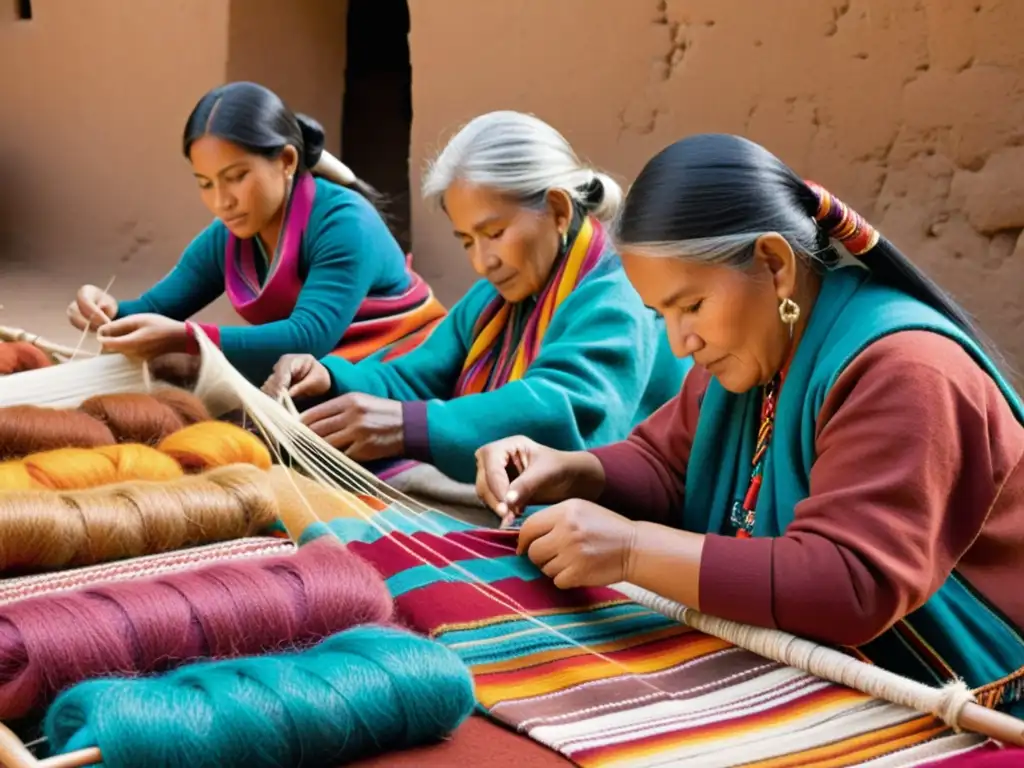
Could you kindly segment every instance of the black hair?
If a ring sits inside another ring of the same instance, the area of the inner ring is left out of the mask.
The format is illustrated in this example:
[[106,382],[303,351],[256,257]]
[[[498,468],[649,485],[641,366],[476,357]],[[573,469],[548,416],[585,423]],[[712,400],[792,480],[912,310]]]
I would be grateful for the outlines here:
[[[742,268],[751,262],[756,235],[774,231],[785,237],[795,251],[828,267],[837,264],[840,256],[831,245],[830,234],[815,222],[820,197],[802,178],[764,147],[741,137],[723,134],[698,134],[679,141],[662,150],[647,163],[628,192],[615,236],[620,246],[667,245],[677,242],[705,239],[711,244],[704,259]],[[1007,369],[1003,356],[958,303],[881,234],[874,246],[856,257],[880,283],[891,286],[933,307],[960,328],[988,354],[997,368]],[[743,247],[732,248],[729,239],[749,235],[753,240]],[[722,240],[721,247],[715,247],[715,240]]]
[[[190,158],[191,146],[203,136],[212,135],[238,145],[248,152],[271,159],[277,158],[287,146],[295,147],[299,157],[299,171],[311,171],[318,163],[324,150],[325,134],[321,125],[313,118],[292,112],[278,95],[264,86],[250,82],[233,82],[215,88],[204,95],[195,106],[186,123],[181,147],[186,158]],[[379,209],[383,199],[382,195],[368,183],[356,178],[350,185]]]

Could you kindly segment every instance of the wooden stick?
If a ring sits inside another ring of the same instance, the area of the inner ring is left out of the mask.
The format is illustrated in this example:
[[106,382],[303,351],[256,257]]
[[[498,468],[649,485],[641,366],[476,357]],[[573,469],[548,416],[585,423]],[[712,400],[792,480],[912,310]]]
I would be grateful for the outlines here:
[[1020,747],[1024,747],[1024,721],[1005,713],[993,710],[976,703],[968,703],[961,712],[957,724],[963,730],[983,734],[1003,743]]
[[2,723],[0,723],[0,763],[7,768],[37,768],[39,762],[18,737],[18,736]]
[[102,763],[102,757],[99,748],[93,747],[52,757],[32,764],[32,768],[78,768]]
[[[76,353],[73,348],[57,344],[22,329],[0,325],[0,340],[9,341],[21,341],[29,343],[55,358],[70,358]],[[95,353],[83,352],[78,355],[84,357],[96,357]],[[56,360],[56,362],[63,362],[63,360]]]

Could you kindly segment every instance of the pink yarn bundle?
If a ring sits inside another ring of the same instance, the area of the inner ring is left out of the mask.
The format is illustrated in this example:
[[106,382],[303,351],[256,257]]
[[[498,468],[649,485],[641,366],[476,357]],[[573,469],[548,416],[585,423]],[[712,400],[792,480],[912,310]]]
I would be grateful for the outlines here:
[[378,572],[334,538],[324,537],[302,547],[294,554],[218,564],[143,580],[101,585],[60,594],[32,598],[0,607],[0,719],[16,719],[38,712],[66,687],[83,680],[103,676],[160,672],[195,659],[224,658],[260,654],[314,643],[331,634],[359,624],[389,622],[393,611],[392,600]]

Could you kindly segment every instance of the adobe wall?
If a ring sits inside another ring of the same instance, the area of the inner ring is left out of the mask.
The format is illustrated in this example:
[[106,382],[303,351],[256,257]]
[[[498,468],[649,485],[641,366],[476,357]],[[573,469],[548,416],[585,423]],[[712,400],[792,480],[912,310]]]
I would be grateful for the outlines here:
[[[1024,96],[1024,3],[989,0],[772,0],[524,0],[489,4],[473,0],[411,0],[414,86],[413,160],[417,169],[459,124],[480,112],[507,107],[534,112],[562,130],[581,153],[628,181],[657,149],[691,132],[738,132],[766,145],[801,173],[826,185],[866,216],[965,303],[1011,355],[1024,367]],[[417,265],[437,282],[444,299],[454,299],[473,277],[442,216],[417,201],[412,216]]]
[[[651,154],[678,137],[697,131],[733,131],[763,142],[802,173],[824,183],[855,206],[959,296],[1017,361],[1024,366],[1024,248],[1019,244],[1024,212],[1024,4],[989,0],[773,0],[770,14],[762,0],[530,0],[411,0],[414,114],[412,148],[414,190],[423,163],[460,123],[483,111],[506,107],[531,111],[557,125],[585,156],[627,181]],[[230,77],[262,80],[324,123],[337,148],[343,85],[345,3],[340,0],[131,0],[34,0],[35,19],[16,23],[12,2],[0,11],[0,190],[0,319],[75,342],[61,315],[73,288],[85,280],[103,284],[116,273],[115,294],[132,295],[166,272],[189,239],[208,221],[178,147],[182,124],[199,93]],[[418,267],[451,303],[473,278],[442,214],[428,210],[414,194],[413,247]]]
[[131,0],[34,0],[32,21],[14,21],[14,3],[4,3],[0,12],[0,60],[5,74],[0,80],[0,174],[3,202],[0,208],[0,304],[6,305],[0,321],[19,322],[20,309],[35,302],[62,315],[69,286],[88,281],[104,285],[116,274],[115,293],[164,274],[191,233],[208,221],[179,148],[182,126],[198,95],[225,76],[229,0]]
[[[339,151],[345,60],[346,0],[176,0],[33,0],[33,20],[16,22],[13,2],[0,11],[0,138],[0,306],[0,324],[18,325],[67,343],[77,343],[79,335],[64,322],[64,310],[78,285],[86,281],[104,286],[114,276],[113,294],[133,298],[169,271],[190,239],[210,221],[180,148],[182,126],[199,96],[229,79],[257,80],[278,91],[293,108],[316,117],[325,127],[329,149]],[[238,321],[222,301],[203,314],[207,319]]]

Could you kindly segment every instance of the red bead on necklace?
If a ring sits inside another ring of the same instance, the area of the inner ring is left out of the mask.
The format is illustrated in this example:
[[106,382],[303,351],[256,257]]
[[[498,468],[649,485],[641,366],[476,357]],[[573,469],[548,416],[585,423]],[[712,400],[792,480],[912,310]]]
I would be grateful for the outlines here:
[[756,445],[751,464],[750,482],[742,500],[734,502],[729,521],[735,530],[735,536],[739,538],[751,538],[753,534],[758,499],[762,483],[765,460],[773,432],[778,398],[788,367],[788,362],[783,368],[763,390],[761,413]]

